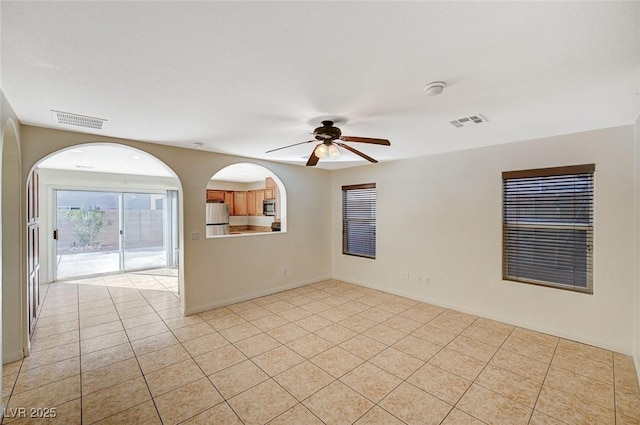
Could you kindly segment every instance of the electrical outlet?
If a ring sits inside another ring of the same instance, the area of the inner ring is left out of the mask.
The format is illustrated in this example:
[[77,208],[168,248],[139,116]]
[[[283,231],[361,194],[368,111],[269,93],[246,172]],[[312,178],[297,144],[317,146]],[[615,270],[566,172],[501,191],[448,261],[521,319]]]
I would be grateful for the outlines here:
[[191,239],[194,240],[199,240],[200,238],[200,234],[197,232],[192,232],[191,235]]

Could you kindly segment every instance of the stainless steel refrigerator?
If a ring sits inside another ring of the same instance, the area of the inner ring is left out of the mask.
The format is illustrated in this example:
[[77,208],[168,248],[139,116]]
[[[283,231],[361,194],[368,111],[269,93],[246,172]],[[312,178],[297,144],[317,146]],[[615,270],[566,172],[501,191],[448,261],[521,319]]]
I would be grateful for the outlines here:
[[229,205],[224,203],[206,203],[206,236],[209,237],[217,235],[224,235],[229,234]]

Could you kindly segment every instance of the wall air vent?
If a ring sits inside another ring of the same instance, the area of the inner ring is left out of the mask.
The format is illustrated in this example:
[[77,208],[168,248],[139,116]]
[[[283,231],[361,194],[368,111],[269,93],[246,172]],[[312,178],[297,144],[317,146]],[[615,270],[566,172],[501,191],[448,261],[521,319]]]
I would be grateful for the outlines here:
[[450,124],[457,128],[463,127],[464,126],[468,126],[472,124],[478,124],[483,123],[488,121],[485,116],[481,114],[471,115],[473,116],[464,117],[450,121]]
[[59,124],[63,124],[95,129],[102,129],[104,122],[109,120],[93,117],[87,116],[66,112],[59,111],[55,110],[51,110],[52,119]]

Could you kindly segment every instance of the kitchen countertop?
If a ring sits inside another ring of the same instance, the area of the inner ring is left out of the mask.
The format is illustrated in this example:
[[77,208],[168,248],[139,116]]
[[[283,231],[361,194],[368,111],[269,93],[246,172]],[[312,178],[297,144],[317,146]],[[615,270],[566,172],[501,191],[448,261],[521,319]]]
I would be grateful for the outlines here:
[[261,233],[270,233],[272,232],[257,230],[243,230],[241,231],[232,231],[228,234],[233,235],[242,234]]

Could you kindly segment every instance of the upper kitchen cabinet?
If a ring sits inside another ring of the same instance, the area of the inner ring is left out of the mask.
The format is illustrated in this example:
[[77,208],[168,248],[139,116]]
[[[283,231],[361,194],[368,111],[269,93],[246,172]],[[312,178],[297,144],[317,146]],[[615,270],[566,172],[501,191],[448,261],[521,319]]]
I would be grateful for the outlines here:
[[277,191],[277,185],[273,179],[269,177],[267,177],[265,183],[265,199],[275,199]]
[[[207,201],[212,202],[223,202],[229,205],[229,231],[231,235],[251,233],[268,233],[280,231],[286,231],[286,193],[282,184],[278,177],[265,167],[249,163],[238,163],[223,168],[214,175],[207,185]],[[268,200],[269,214],[263,215],[265,200]]]
[[235,213],[235,206],[234,191],[233,191],[228,190],[224,192],[224,203],[228,204],[229,206],[229,215],[234,217]]
[[225,191],[219,190],[209,190],[209,188],[206,192],[206,202],[225,202]]

